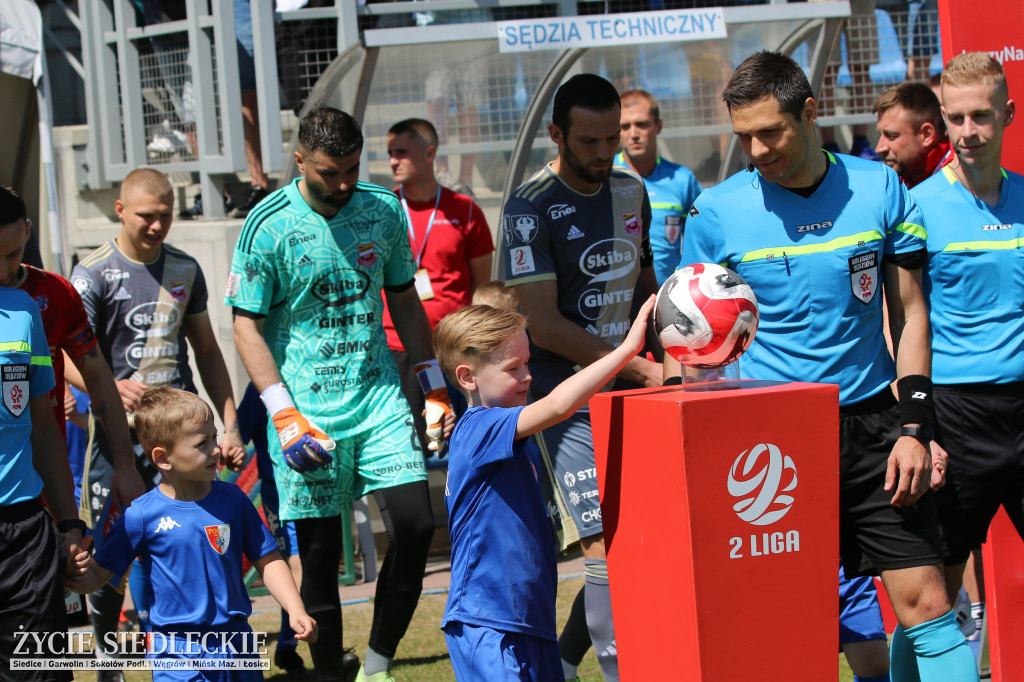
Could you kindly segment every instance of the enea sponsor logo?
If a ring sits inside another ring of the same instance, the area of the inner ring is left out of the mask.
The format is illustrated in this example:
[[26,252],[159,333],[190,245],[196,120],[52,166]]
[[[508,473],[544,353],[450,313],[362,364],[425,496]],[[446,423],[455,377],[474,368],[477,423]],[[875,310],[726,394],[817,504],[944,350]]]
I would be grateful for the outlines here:
[[125,317],[126,325],[138,334],[136,338],[166,336],[172,335],[176,331],[181,319],[181,313],[177,306],[169,302],[158,301],[141,304],[129,311]]
[[294,247],[299,244],[312,241],[316,239],[316,234],[299,232],[295,231],[288,234],[287,237],[287,242],[289,247]]
[[630,241],[619,238],[612,238],[597,242],[584,251],[580,258],[579,264],[580,270],[591,277],[589,283],[612,281],[626,275],[634,266],[637,256],[637,247]]
[[549,207],[548,212],[549,217],[553,220],[556,220],[572,214],[576,214],[577,210],[575,206],[566,204],[556,204]]
[[312,289],[313,296],[330,307],[337,307],[344,306],[364,298],[369,290],[371,280],[368,274],[357,270],[342,268],[337,268],[316,280],[313,284]]
[[107,282],[114,282],[130,278],[130,273],[117,269],[105,269],[101,271],[102,278]]

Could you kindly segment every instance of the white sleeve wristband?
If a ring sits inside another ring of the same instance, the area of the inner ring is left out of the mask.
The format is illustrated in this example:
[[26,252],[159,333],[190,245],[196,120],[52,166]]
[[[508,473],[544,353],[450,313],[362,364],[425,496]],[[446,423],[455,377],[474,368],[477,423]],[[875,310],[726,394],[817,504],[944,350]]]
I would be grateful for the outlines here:
[[270,415],[272,416],[289,407],[294,408],[295,406],[292,397],[283,383],[276,383],[265,389],[260,395],[260,397]]
[[417,364],[414,368],[424,394],[428,394],[432,391],[438,389],[446,388],[444,377],[440,369],[436,359],[430,359]]

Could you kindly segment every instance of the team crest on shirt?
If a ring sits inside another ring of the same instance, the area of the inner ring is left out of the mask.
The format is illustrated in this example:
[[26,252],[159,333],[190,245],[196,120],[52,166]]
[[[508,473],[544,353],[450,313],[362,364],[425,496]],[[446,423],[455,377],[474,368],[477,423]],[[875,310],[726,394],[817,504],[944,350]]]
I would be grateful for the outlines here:
[[679,238],[681,233],[681,216],[666,216],[665,221],[665,238],[669,244],[675,244]]
[[879,273],[877,259],[877,253],[873,251],[865,252],[848,258],[850,277],[851,289],[854,296],[863,303],[867,304],[872,301],[878,288]]
[[621,212],[624,222],[624,227],[625,231],[628,235],[637,237],[641,235],[641,226],[635,210],[633,211]]
[[4,405],[14,417],[20,417],[26,409],[29,399],[29,364],[6,364],[2,366],[2,389]]
[[515,240],[522,244],[530,244],[536,235],[538,228],[536,216],[530,215],[507,215],[503,217],[503,238],[506,246],[511,246]]
[[172,297],[175,301],[181,302],[185,300],[187,296],[187,293],[184,281],[180,280],[174,280],[176,281],[171,281],[169,289]]
[[377,259],[375,253],[375,246],[373,241],[366,243],[357,243],[357,264],[362,267],[371,267],[377,263]]
[[230,540],[230,524],[217,524],[204,527],[207,539],[211,547],[219,554],[223,555],[227,551]]
[[35,300],[39,308],[40,312],[45,312],[47,309],[49,304],[49,300],[48,296],[44,295],[35,296]]

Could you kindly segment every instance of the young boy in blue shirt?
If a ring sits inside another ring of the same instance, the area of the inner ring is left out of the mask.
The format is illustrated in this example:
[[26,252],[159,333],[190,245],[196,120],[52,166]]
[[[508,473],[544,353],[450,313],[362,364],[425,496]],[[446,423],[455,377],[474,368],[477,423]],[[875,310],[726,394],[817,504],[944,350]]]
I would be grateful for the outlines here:
[[447,315],[434,330],[433,344],[441,369],[467,397],[469,407],[456,426],[449,443],[449,469],[445,493],[452,547],[452,572],[449,596],[442,624],[456,677],[461,680],[530,680],[540,682],[564,680],[555,627],[555,598],[557,578],[554,547],[538,482],[539,455],[529,436],[567,418],[577,411],[643,348],[645,327],[654,301],[653,295],[642,307],[622,345],[566,380],[541,400],[526,405],[531,379],[525,317],[478,304]]
[[[127,570],[135,557],[140,556],[153,584],[153,602],[150,609],[151,636],[147,658],[180,660],[254,658],[258,647],[247,622],[252,608],[243,582],[242,563],[243,554],[254,564],[271,594],[288,613],[297,639],[315,641],[318,627],[305,610],[289,570],[277,550],[277,545],[247,496],[238,487],[216,480],[219,455],[212,409],[198,396],[180,389],[162,387],[146,391],[135,411],[135,427],[142,447],[163,478],[157,487],[136,499],[115,524],[94,557],[76,547],[71,548],[82,574],[66,583],[71,590],[88,594]],[[263,680],[260,670],[154,670],[154,680]]]

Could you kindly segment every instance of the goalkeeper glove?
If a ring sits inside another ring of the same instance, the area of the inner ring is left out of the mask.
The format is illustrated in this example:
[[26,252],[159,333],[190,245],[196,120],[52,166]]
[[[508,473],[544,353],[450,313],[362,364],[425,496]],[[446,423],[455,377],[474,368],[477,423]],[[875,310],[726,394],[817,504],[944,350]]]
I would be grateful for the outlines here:
[[444,426],[445,418],[452,413],[452,407],[443,375],[440,370],[436,359],[431,359],[415,365],[414,368],[424,393],[425,401],[424,417],[426,422],[426,433],[428,440],[428,450],[436,453],[444,443]]
[[311,471],[326,467],[332,462],[333,458],[330,453],[335,447],[334,441],[299,412],[295,407],[291,397],[283,384],[279,383],[271,386],[261,393],[261,398],[272,417],[273,424],[277,430],[286,463],[293,469],[300,472]]

